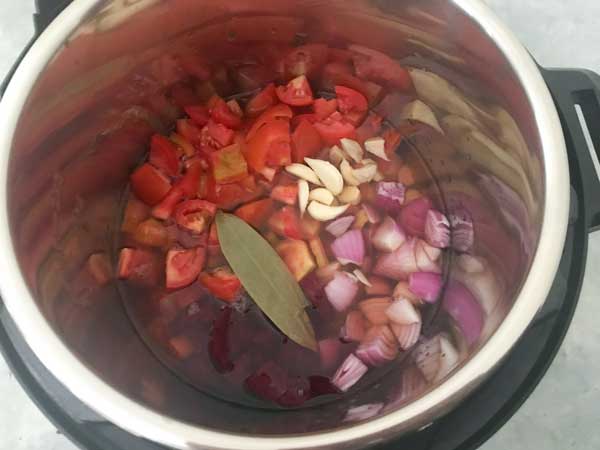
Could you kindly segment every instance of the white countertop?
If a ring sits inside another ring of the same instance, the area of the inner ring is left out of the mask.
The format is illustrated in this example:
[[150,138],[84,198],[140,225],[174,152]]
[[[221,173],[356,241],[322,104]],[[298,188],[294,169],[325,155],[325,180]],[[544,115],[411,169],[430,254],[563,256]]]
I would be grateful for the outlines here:
[[[489,441],[483,446],[481,450],[600,450],[600,327],[597,319],[600,315],[600,278],[590,267],[600,268],[600,233],[591,236],[587,272],[578,309],[569,333],[557,357],[544,380],[517,414]],[[600,2],[592,0],[487,0],[529,49],[540,64],[550,67],[583,67],[600,72]],[[69,450],[76,449],[40,413],[22,390],[1,358],[0,361],[0,450]],[[32,18],[34,0],[0,0],[0,80],[33,33]]]

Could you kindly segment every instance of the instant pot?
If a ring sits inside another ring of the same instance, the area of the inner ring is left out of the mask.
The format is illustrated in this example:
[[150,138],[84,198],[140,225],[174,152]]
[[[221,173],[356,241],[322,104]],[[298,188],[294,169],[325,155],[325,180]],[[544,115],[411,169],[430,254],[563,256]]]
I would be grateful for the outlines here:
[[[410,448],[447,450],[476,448],[500,428],[527,398],[551,364],[571,321],[583,278],[589,232],[600,227],[600,186],[582,124],[600,121],[600,77],[586,70],[554,70],[538,67],[526,51],[483,4],[476,0],[387,1],[383,0],[319,1],[97,0],[37,1],[36,35],[3,85],[0,172],[5,181],[0,192],[2,254],[0,280],[2,296],[0,339],[3,354],[26,391],[60,430],[84,449],[153,449],[172,448],[251,449]],[[276,40],[287,34],[290,17],[302,33],[341,38],[382,50],[458,86],[461,95],[428,99],[441,112],[467,120],[469,136],[490,136],[474,161],[463,161],[455,173],[432,163],[432,173],[448,203],[469,209],[484,253],[504,280],[483,340],[447,378],[403,397],[408,388],[400,373],[393,370],[371,387],[387,400],[379,413],[356,423],[331,423],[342,408],[361,403],[360,393],[346,403],[282,412],[256,410],[222,402],[183,383],[158,362],[137,335],[122,307],[117,288],[109,283],[91,305],[73,286],[78,268],[92,251],[113,252],[110,235],[118,216],[120,196],[129,172],[145,148],[149,132],[168,129],[170,117],[157,94],[169,81],[156,79],[156,73],[165,74],[163,56],[182,45],[196,45],[209,52],[219,39],[245,39],[227,32],[232,21],[245,24],[253,39]],[[595,148],[600,148],[600,130],[590,126],[589,133]]]

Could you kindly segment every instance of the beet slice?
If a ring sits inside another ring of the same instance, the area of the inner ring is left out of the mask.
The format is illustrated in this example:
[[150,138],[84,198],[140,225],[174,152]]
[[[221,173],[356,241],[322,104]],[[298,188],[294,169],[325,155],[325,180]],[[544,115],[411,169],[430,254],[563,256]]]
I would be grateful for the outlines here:
[[228,334],[232,310],[231,308],[227,307],[222,309],[219,315],[214,321],[210,340],[208,346],[211,359],[217,371],[224,373],[229,372],[234,369],[234,365],[230,358],[230,351]]

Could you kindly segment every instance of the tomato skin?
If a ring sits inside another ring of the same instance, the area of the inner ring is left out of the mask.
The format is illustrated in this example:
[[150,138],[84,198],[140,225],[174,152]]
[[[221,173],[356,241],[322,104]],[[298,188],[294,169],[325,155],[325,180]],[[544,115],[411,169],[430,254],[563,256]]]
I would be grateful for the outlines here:
[[258,188],[255,180],[253,176],[249,175],[243,180],[237,183],[217,185],[211,175],[207,177],[207,191],[206,200],[216,204],[221,209],[226,210],[230,210],[243,203],[251,201],[262,195],[262,189]]
[[263,112],[256,120],[246,135],[246,139],[248,140],[252,139],[259,129],[268,123],[281,119],[291,119],[293,116],[293,112],[289,106],[284,104],[278,104]]
[[296,209],[289,206],[286,206],[276,212],[269,218],[268,223],[270,229],[277,234],[283,237],[287,237],[293,239],[302,239],[303,235],[300,224],[300,221]]
[[149,163],[145,163],[134,171],[131,175],[130,179],[131,183],[131,187],[136,196],[145,203],[151,206],[158,204],[167,194],[171,188],[171,184],[168,178],[153,166]]
[[177,155],[177,148],[175,144],[165,137],[157,134],[154,134],[151,139],[149,158],[150,164],[163,171],[167,176],[176,176],[179,172],[180,165]]
[[210,153],[210,157],[212,169],[213,177],[217,184],[225,184],[239,181],[245,178],[248,173],[248,166],[239,144],[233,144],[216,151]]
[[338,99],[332,99],[328,100],[323,98],[319,98],[315,100],[313,106],[313,110],[316,117],[320,120],[322,120],[328,117],[335,112],[338,108]]
[[210,142],[204,143],[209,145],[212,144],[216,144],[216,147],[224,147],[230,145],[232,142],[235,134],[233,130],[228,128],[224,125],[216,122],[210,119],[206,127],[207,134],[210,138]]
[[141,244],[153,247],[162,247],[167,245],[168,239],[167,230],[163,224],[155,219],[150,218],[139,224],[133,236],[135,241]]
[[342,114],[346,114],[355,111],[365,112],[368,108],[368,102],[364,95],[353,89],[340,85],[336,85],[335,90],[337,98],[337,102],[339,110]]
[[206,125],[210,119],[210,115],[208,109],[201,105],[189,105],[184,108],[185,112],[198,127],[202,127]]
[[293,79],[285,86],[278,86],[276,89],[276,93],[279,99],[284,103],[293,106],[306,106],[311,105],[314,101],[312,90],[305,74]]
[[270,195],[272,199],[273,199],[286,204],[292,206],[296,204],[298,200],[298,184],[292,184],[290,185],[281,185],[275,186],[272,190]]
[[311,124],[313,124],[320,120],[315,113],[308,113],[306,114],[299,114],[293,117],[290,122],[292,126],[293,129],[295,129],[299,126],[302,121],[306,121],[310,123]]
[[238,299],[242,286],[238,277],[225,268],[219,268],[214,270],[211,274],[204,272],[199,275],[199,282],[217,298],[221,300],[230,302]]
[[341,138],[355,138],[355,129],[353,125],[345,120],[342,116],[334,113],[332,116],[322,121],[315,123],[314,127],[320,135],[324,143],[331,146],[337,144]]
[[210,202],[203,200],[189,200],[179,204],[175,210],[175,220],[178,225],[194,233],[199,234],[203,233],[216,214],[216,205]]
[[172,249],[168,251],[166,261],[166,287],[169,289],[177,289],[185,287],[195,281],[202,270],[204,266],[206,258],[206,249],[204,246],[185,250],[181,249]]
[[276,163],[270,165],[279,165],[279,163],[291,160],[291,149],[289,146],[291,138],[289,131],[289,122],[286,120],[274,120],[262,126],[252,138],[247,143],[245,150],[246,159],[248,166],[256,172],[260,172],[267,164],[267,162]]
[[247,104],[245,109],[248,116],[253,117],[257,116],[276,104],[277,102],[277,98],[274,84],[270,83],[260,92],[250,100]]
[[[176,124],[177,133],[194,146],[199,145],[202,141],[202,133],[200,128],[193,124],[190,120],[186,119],[179,119]],[[187,155],[187,151],[186,153],[187,157],[192,155]]]
[[216,123],[221,124],[231,129],[238,129],[242,123],[242,119],[241,115],[236,114],[225,101],[219,98],[211,108],[210,111],[210,116]]
[[292,49],[284,58],[282,62],[284,69],[284,75],[287,79],[304,75],[310,78],[318,74],[327,61],[329,50],[327,46],[323,44],[307,44]]
[[268,198],[246,204],[240,207],[235,212],[234,214],[255,228],[261,228],[271,214],[273,209],[273,203],[272,199]]
[[185,197],[194,197],[197,195],[200,182],[200,178],[203,170],[201,164],[198,162],[189,167],[185,173],[183,177],[176,185],[177,188],[180,189]]
[[271,144],[269,150],[267,157],[267,165],[271,167],[275,167],[284,166],[291,164],[292,160],[292,150],[289,136],[285,139],[276,141]]
[[302,120],[292,134],[293,152],[293,162],[300,163],[304,163],[304,157],[313,157],[321,150],[322,146],[321,136],[312,124],[306,120]]
[[184,194],[182,190],[178,187],[173,187],[161,202],[156,205],[152,210],[152,216],[159,219],[164,220],[168,219],[172,214],[175,208],[179,202],[183,200]]

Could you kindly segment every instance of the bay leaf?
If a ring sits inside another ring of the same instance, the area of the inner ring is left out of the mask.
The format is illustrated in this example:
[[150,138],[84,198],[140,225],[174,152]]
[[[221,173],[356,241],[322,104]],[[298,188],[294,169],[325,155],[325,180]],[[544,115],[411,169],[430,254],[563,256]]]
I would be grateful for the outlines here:
[[309,303],[300,287],[281,258],[267,241],[246,222],[234,215],[218,211],[216,218],[217,231],[221,249],[227,261],[252,299],[274,324],[289,338],[296,343],[317,352],[317,345],[314,330],[305,309]]

